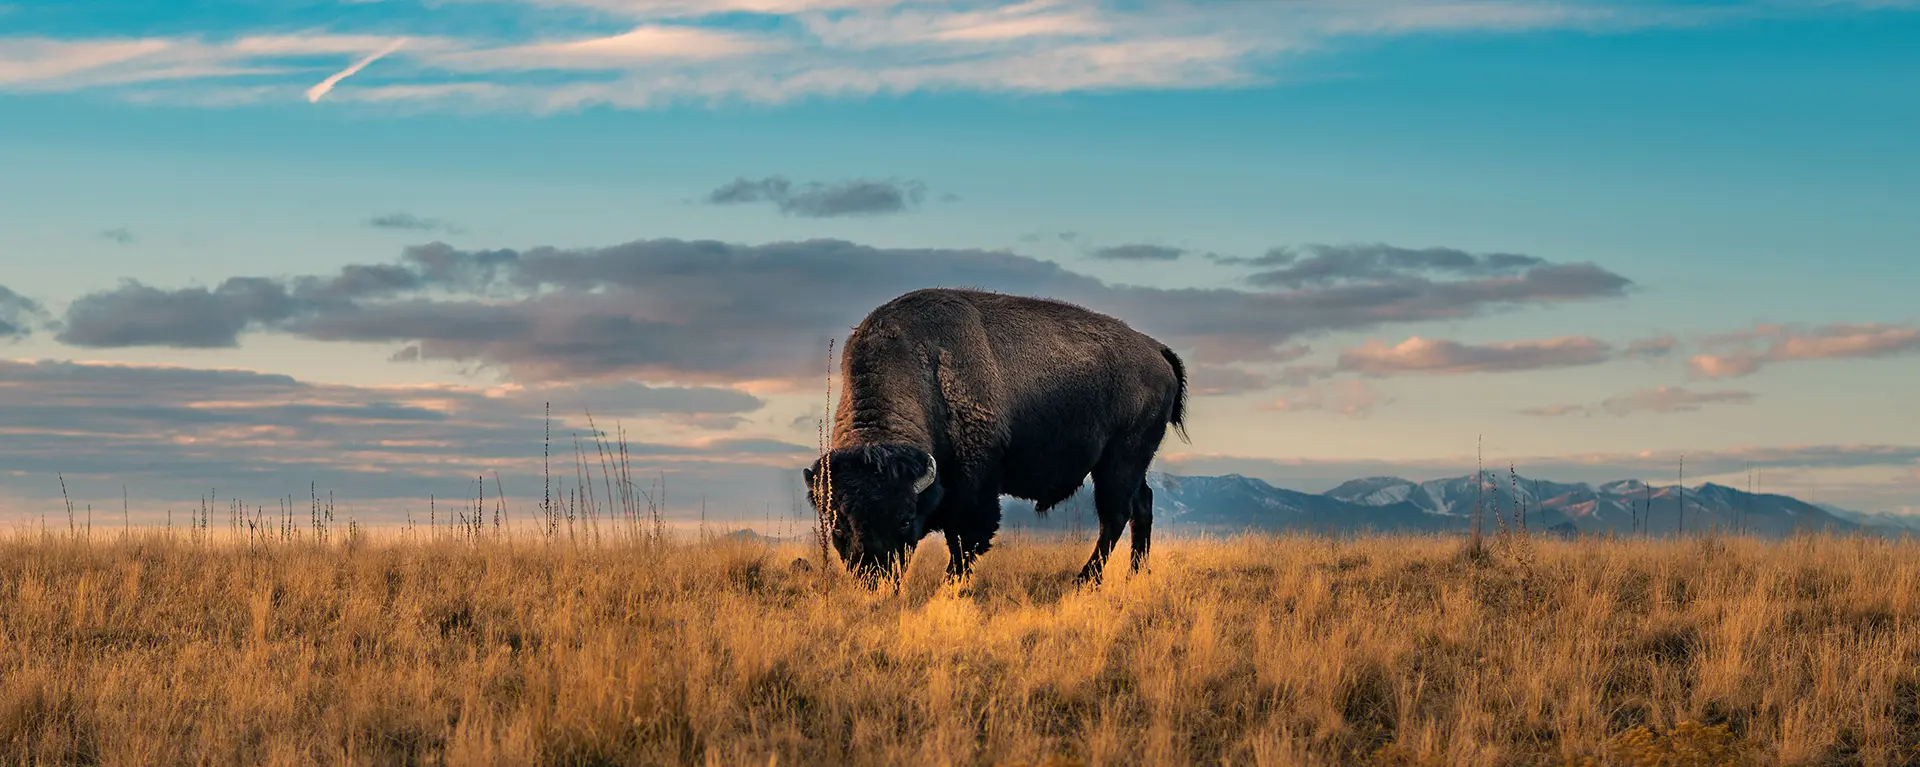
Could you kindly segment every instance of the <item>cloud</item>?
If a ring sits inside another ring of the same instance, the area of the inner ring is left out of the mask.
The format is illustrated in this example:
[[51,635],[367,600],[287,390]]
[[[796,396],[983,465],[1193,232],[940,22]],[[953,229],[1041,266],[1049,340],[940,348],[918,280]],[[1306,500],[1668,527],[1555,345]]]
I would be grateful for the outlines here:
[[128,245],[133,243],[136,239],[134,234],[128,229],[124,227],[103,230],[99,233],[102,238],[109,240],[121,245]]
[[376,61],[397,51],[407,43],[407,38],[398,38],[370,54],[358,60],[346,68],[324,79],[307,90],[304,94],[310,103],[316,103],[328,93],[341,81],[355,74]]
[[0,38],[0,85],[15,86],[48,83],[75,82],[80,74],[114,70],[125,64],[145,58],[155,58],[171,46],[166,40],[87,40],[73,41],[38,38]]
[[[645,110],[681,103],[785,104],[808,98],[847,99],[944,91],[1023,93],[1236,87],[1277,81],[1287,58],[1354,39],[1479,31],[1508,34],[1553,29],[1604,31],[1701,22],[1740,16],[1727,8],[1659,8],[1633,3],[1538,2],[1360,3],[1313,0],[1286,3],[1116,2],[1109,0],[982,0],[960,4],[861,0],[530,0],[521,6],[533,33],[453,36],[387,34],[394,21],[383,20],[380,34],[189,34],[125,38],[0,37],[0,89],[32,91],[109,90],[130,101],[211,106],[297,99],[547,112],[602,106]],[[435,6],[435,29],[496,28],[484,3],[456,2]],[[389,62],[383,82],[332,91],[332,87],[376,60]],[[609,34],[606,21],[632,25]]]
[[462,233],[462,230],[443,220],[430,218],[422,218],[405,212],[395,212],[368,218],[365,223],[371,228],[411,231],[443,231],[449,233]]
[[1632,340],[1627,346],[1622,356],[1629,359],[1659,359],[1671,356],[1677,349],[1680,343],[1671,333],[1656,337]]
[[1676,387],[1661,386],[1653,389],[1640,390],[1628,395],[1606,399],[1600,405],[1600,409],[1616,416],[1623,416],[1636,412],[1674,413],[1696,411],[1709,404],[1751,404],[1757,396],[1752,392],[1733,390],[1698,392]]
[[1382,396],[1370,388],[1363,380],[1344,380],[1325,384],[1291,389],[1273,401],[1261,405],[1259,409],[1283,412],[1326,411],[1357,418],[1371,414],[1377,407],[1392,403],[1393,399]]
[[1221,262],[1277,267],[1249,275],[1246,280],[1253,285],[1297,288],[1355,282],[1378,282],[1433,275],[1475,277],[1518,274],[1528,269],[1544,265],[1546,261],[1532,256],[1504,253],[1477,255],[1456,249],[1435,247],[1415,249],[1379,244],[1337,246],[1314,244],[1295,248],[1277,248],[1260,257],[1247,259],[1221,258]]
[[1741,377],[1757,372],[1763,362],[1763,358],[1757,355],[1741,354],[1743,355],[1696,355],[1689,360],[1689,366],[1695,378],[1704,379],[1715,379]]
[[1556,417],[1580,414],[1591,415],[1590,411],[1586,406],[1563,404],[1522,409],[1516,412],[1521,414],[1545,417]]
[[239,333],[251,326],[288,319],[301,307],[281,283],[262,278],[231,278],[214,289],[196,288],[168,291],[129,281],[113,291],[82,296],[69,306],[65,326],[56,339],[70,345],[94,347],[164,346],[187,348],[237,347]]
[[1046,232],[1034,232],[1022,235],[1018,238],[1020,242],[1031,244],[1051,244],[1056,242],[1067,243],[1076,241],[1083,237],[1082,233],[1071,231],[1048,231]]
[[[762,409],[761,399],[731,388],[649,386],[629,381],[532,387],[414,386],[362,387],[307,383],[287,376],[249,371],[44,361],[0,361],[0,466],[0,486],[13,490],[63,471],[78,494],[90,486],[110,485],[116,501],[122,481],[133,487],[136,501],[191,498],[216,486],[222,497],[264,500],[295,491],[304,497],[309,480],[338,490],[364,505],[383,499],[457,498],[478,474],[501,475],[521,514],[542,492],[541,466],[547,402],[552,402],[552,472],[567,487],[574,485],[573,440],[577,434],[596,467],[600,461],[584,412],[610,437],[621,424],[636,475],[691,470],[735,479],[797,466],[812,449],[751,432],[732,431],[664,440],[656,436],[678,424],[716,418],[732,429],[735,417]],[[761,490],[777,487],[769,482],[743,493],[718,482],[695,488],[729,499],[751,498],[758,509]]]
[[1423,338],[1415,336],[1393,346],[1371,339],[1359,347],[1341,351],[1336,370],[1375,377],[1414,374],[1453,374],[1533,370],[1598,364],[1610,360],[1612,347],[1596,339],[1577,337],[1471,345],[1448,340]]
[[[0,37],[0,89],[31,92],[66,91],[105,88],[127,90],[162,83],[196,83],[209,87],[239,78],[280,80],[285,88],[264,92],[297,97],[299,79],[310,76],[312,57],[358,55],[393,43],[394,38],[368,35],[315,34],[311,35],[243,35],[213,44],[197,37],[154,37],[70,40],[41,37]],[[411,47],[421,52],[448,48],[450,41],[431,39],[415,40]]]
[[645,25],[614,35],[494,47],[484,47],[445,52],[428,58],[428,64],[456,72],[549,71],[622,71],[658,64],[733,58],[756,52],[772,53],[782,45],[734,33],[698,27]]
[[[1281,383],[1298,384],[1305,382],[1289,380],[1285,375],[1277,376],[1232,365],[1200,363],[1189,365],[1189,390],[1195,396],[1227,396],[1264,390]],[[1264,364],[1285,363],[1300,359],[1311,353],[1312,348],[1305,344],[1294,344],[1274,349],[1256,359]]]
[[987,4],[981,10],[948,8],[900,7],[881,13],[840,15],[810,14],[806,22],[809,31],[822,40],[840,46],[860,48],[880,48],[913,44],[996,43],[1044,39],[1092,39],[1116,31],[1095,4],[1040,0],[999,5]]
[[1275,383],[1291,386],[1302,387],[1320,381],[1336,377],[1340,372],[1336,365],[1315,363],[1290,364],[1279,369],[1272,379]]
[[1272,378],[1257,372],[1233,366],[1203,364],[1190,366],[1188,385],[1190,394],[1194,396],[1224,396],[1264,390],[1274,385]]
[[1090,252],[1089,256],[1097,259],[1123,261],[1170,261],[1179,259],[1187,251],[1177,248],[1148,244],[1128,244],[1098,248]]
[[1521,414],[1550,417],[1580,415],[1608,414],[1622,417],[1641,412],[1666,413],[1694,412],[1709,404],[1750,404],[1757,398],[1753,392],[1734,390],[1698,392],[1678,387],[1660,386],[1606,399],[1596,405],[1559,405],[1519,410]]
[[636,19],[674,19],[697,18],[726,13],[746,13],[772,15],[790,15],[803,13],[885,8],[908,0],[524,0],[532,5],[587,8]]
[[657,238],[597,249],[461,250],[440,243],[406,248],[396,264],[354,265],[334,275],[287,279],[233,278],[217,287],[164,290],[136,283],[82,297],[70,306],[61,341],[80,346],[230,346],[249,330],[327,341],[412,345],[414,359],[479,363],[526,382],[612,376],[707,382],[812,375],[828,337],[842,335],[873,307],[907,291],[934,286],[967,286],[1020,294],[1053,296],[1113,314],[1183,350],[1196,365],[1287,361],[1293,344],[1316,333],[1478,315],[1495,310],[1617,297],[1630,281],[1590,265],[1544,265],[1523,275],[1459,280],[1406,279],[1390,286],[1354,285],[1277,292],[1112,285],[1051,263],[1003,251],[875,248],[838,240],[776,242],[759,246]]
[[875,215],[904,212],[919,205],[924,199],[927,191],[924,183],[914,180],[852,180],[830,183],[813,182],[797,186],[782,176],[773,176],[756,181],[740,178],[709,193],[704,199],[708,204],[722,205],[771,202],[784,214],[815,218],[855,215]]
[[0,339],[12,341],[21,339],[30,335],[36,325],[42,324],[50,318],[41,304],[0,285]]
[[1695,355],[1688,360],[1692,375],[1702,379],[1735,378],[1753,374],[1768,364],[1797,361],[1877,358],[1920,351],[1920,328],[1910,325],[1838,323],[1814,327],[1762,324],[1751,329],[1709,337],[1704,343],[1721,351]]

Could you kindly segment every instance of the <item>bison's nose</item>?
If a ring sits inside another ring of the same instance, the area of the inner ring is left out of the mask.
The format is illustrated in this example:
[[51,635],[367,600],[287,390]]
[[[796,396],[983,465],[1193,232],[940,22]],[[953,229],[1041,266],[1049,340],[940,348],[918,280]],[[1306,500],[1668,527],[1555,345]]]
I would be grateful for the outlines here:
[[847,563],[849,571],[871,586],[898,564],[899,556],[877,546],[855,544],[856,548],[848,553]]
[[884,568],[874,559],[864,559],[850,562],[849,569],[858,581],[870,588],[876,586],[884,573]]

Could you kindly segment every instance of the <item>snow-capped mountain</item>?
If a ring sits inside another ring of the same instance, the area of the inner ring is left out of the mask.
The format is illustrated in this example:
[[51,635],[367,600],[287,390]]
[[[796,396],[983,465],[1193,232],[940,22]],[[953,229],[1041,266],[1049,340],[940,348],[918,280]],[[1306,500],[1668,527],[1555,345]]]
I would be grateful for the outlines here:
[[1496,502],[1510,505],[1516,495],[1537,508],[1539,497],[1552,498],[1580,490],[1592,491],[1582,485],[1570,485],[1522,478],[1516,482],[1510,477],[1489,472],[1483,486],[1476,487],[1472,475],[1418,483],[1395,477],[1374,477],[1350,481],[1326,492],[1326,496],[1347,502],[1369,506],[1380,506],[1405,501],[1433,514],[1462,517],[1470,516],[1476,507],[1489,507]]
[[1737,529],[1774,537],[1802,530],[1852,531],[1861,527],[1861,522],[1785,495],[1747,492],[1709,482],[1693,488],[1654,487],[1637,480],[1622,480],[1593,486],[1585,483],[1561,483],[1489,472],[1481,484],[1472,475],[1416,483],[1399,478],[1377,477],[1345,483],[1325,495],[1358,505],[1381,506],[1410,501],[1435,514],[1468,519],[1477,507],[1489,515],[1482,524],[1497,529],[1500,517],[1514,525],[1523,511],[1530,527],[1550,527],[1564,523],[1581,532],[1599,532],[1667,534],[1687,529]]
[[[1774,538],[1802,531],[1899,533],[1920,531],[1920,518],[1894,518],[1820,507],[1780,494],[1750,493],[1711,483],[1685,488],[1650,486],[1636,479],[1597,484],[1556,482],[1488,472],[1479,484],[1472,475],[1417,482],[1395,477],[1369,477],[1350,481],[1324,493],[1312,494],[1276,487],[1262,480],[1238,475],[1198,477],[1150,473],[1147,480],[1154,493],[1156,528],[1196,529],[1214,532],[1308,530],[1322,531],[1459,532],[1470,530],[1475,509],[1482,509],[1482,528],[1489,533],[1523,523],[1533,531],[1669,535],[1682,531],[1735,530]],[[1013,528],[1092,531],[1098,527],[1090,484],[1045,517],[1033,515],[1031,503],[1006,498],[1002,523]]]
[[[1448,529],[1453,523],[1406,502],[1365,505],[1350,503],[1322,494],[1311,494],[1275,487],[1261,480],[1239,475],[1198,477],[1149,472],[1148,483],[1154,494],[1156,529],[1169,526],[1227,533],[1249,530],[1271,531],[1294,530],[1349,531],[1361,530],[1396,531],[1438,531]],[[1075,528],[1096,529],[1098,525],[1090,484],[1043,518],[1034,516],[1029,502],[1008,498],[1003,501],[1003,523],[1011,527],[1058,530]]]
[[1827,504],[1817,503],[1813,505],[1837,517],[1865,526],[1920,533],[1920,514],[1901,514],[1889,512],[1862,512],[1845,509]]

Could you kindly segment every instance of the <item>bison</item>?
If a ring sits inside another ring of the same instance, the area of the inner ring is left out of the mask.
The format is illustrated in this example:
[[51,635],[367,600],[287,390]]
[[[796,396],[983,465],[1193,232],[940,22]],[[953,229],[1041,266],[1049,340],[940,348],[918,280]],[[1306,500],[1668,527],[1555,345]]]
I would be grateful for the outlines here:
[[1132,524],[1131,569],[1138,572],[1150,548],[1153,497],[1145,476],[1170,424],[1187,441],[1183,415],[1188,387],[1183,362],[1170,348],[1115,318],[1068,303],[975,290],[927,289],[906,293],[874,309],[849,335],[841,359],[843,381],[828,452],[803,471],[811,505],[830,518],[831,541],[847,568],[871,585],[885,571],[900,565],[930,531],[944,531],[949,553],[948,576],[965,578],[975,559],[988,550],[1001,521],[1000,495],[1032,500],[1041,515],[1071,496],[1091,474],[1100,526],[1098,542],[1076,581],[1097,583],[1123,528]]

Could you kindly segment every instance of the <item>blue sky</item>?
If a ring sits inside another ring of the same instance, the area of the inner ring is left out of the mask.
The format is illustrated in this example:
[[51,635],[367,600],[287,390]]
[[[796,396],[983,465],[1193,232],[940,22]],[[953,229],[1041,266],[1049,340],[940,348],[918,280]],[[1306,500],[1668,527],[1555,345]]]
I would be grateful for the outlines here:
[[[1666,478],[1682,450],[1695,479],[1744,483],[1746,462],[1767,465],[1772,488],[1845,505],[1920,511],[1918,316],[1912,306],[1920,215],[1920,6],[1903,3],[1455,3],[1180,0],[921,3],[886,0],[541,0],[533,2],[9,2],[0,7],[0,331],[2,430],[48,440],[0,472],[0,504],[23,510],[47,497],[51,470],[109,496],[128,481],[157,499],[191,498],[207,484],[268,497],[325,477],[372,508],[391,508],[495,469],[523,484],[538,451],[511,448],[532,400],[592,403],[658,447],[656,467],[740,509],[787,502],[784,473],[805,462],[818,400],[801,355],[903,287],[961,283],[1080,299],[1154,332],[1197,361],[1194,443],[1166,446],[1171,471],[1239,471],[1310,491],[1365,472],[1427,477],[1469,472],[1475,435],[1486,434],[1489,460],[1558,479]],[[434,242],[456,260],[511,248],[520,264],[492,285],[442,282],[325,305],[298,287],[358,266],[421,270]],[[563,285],[530,278],[545,249],[592,279]],[[643,324],[631,335],[582,340],[577,322],[615,315]],[[718,240],[737,249],[686,272],[681,240]],[[1330,281],[1287,282],[1287,263],[1346,270]],[[312,101],[307,90],[375,52],[393,48]],[[183,389],[156,366],[226,371]],[[404,445],[419,422],[435,423],[437,447]],[[716,192],[738,181],[757,201],[716,204]],[[71,408],[68,426],[39,424],[48,402]],[[1377,288],[1413,285],[1424,298],[1381,300]],[[341,422],[391,436],[351,445]],[[1487,254],[1528,256],[1525,266],[1496,270]],[[401,404],[413,421],[353,412]],[[1246,264],[1278,247],[1293,259]],[[93,422],[107,404],[140,406]],[[265,280],[205,293],[236,276]],[[1479,265],[1435,270],[1442,256]],[[336,409],[287,411],[292,400]]]

